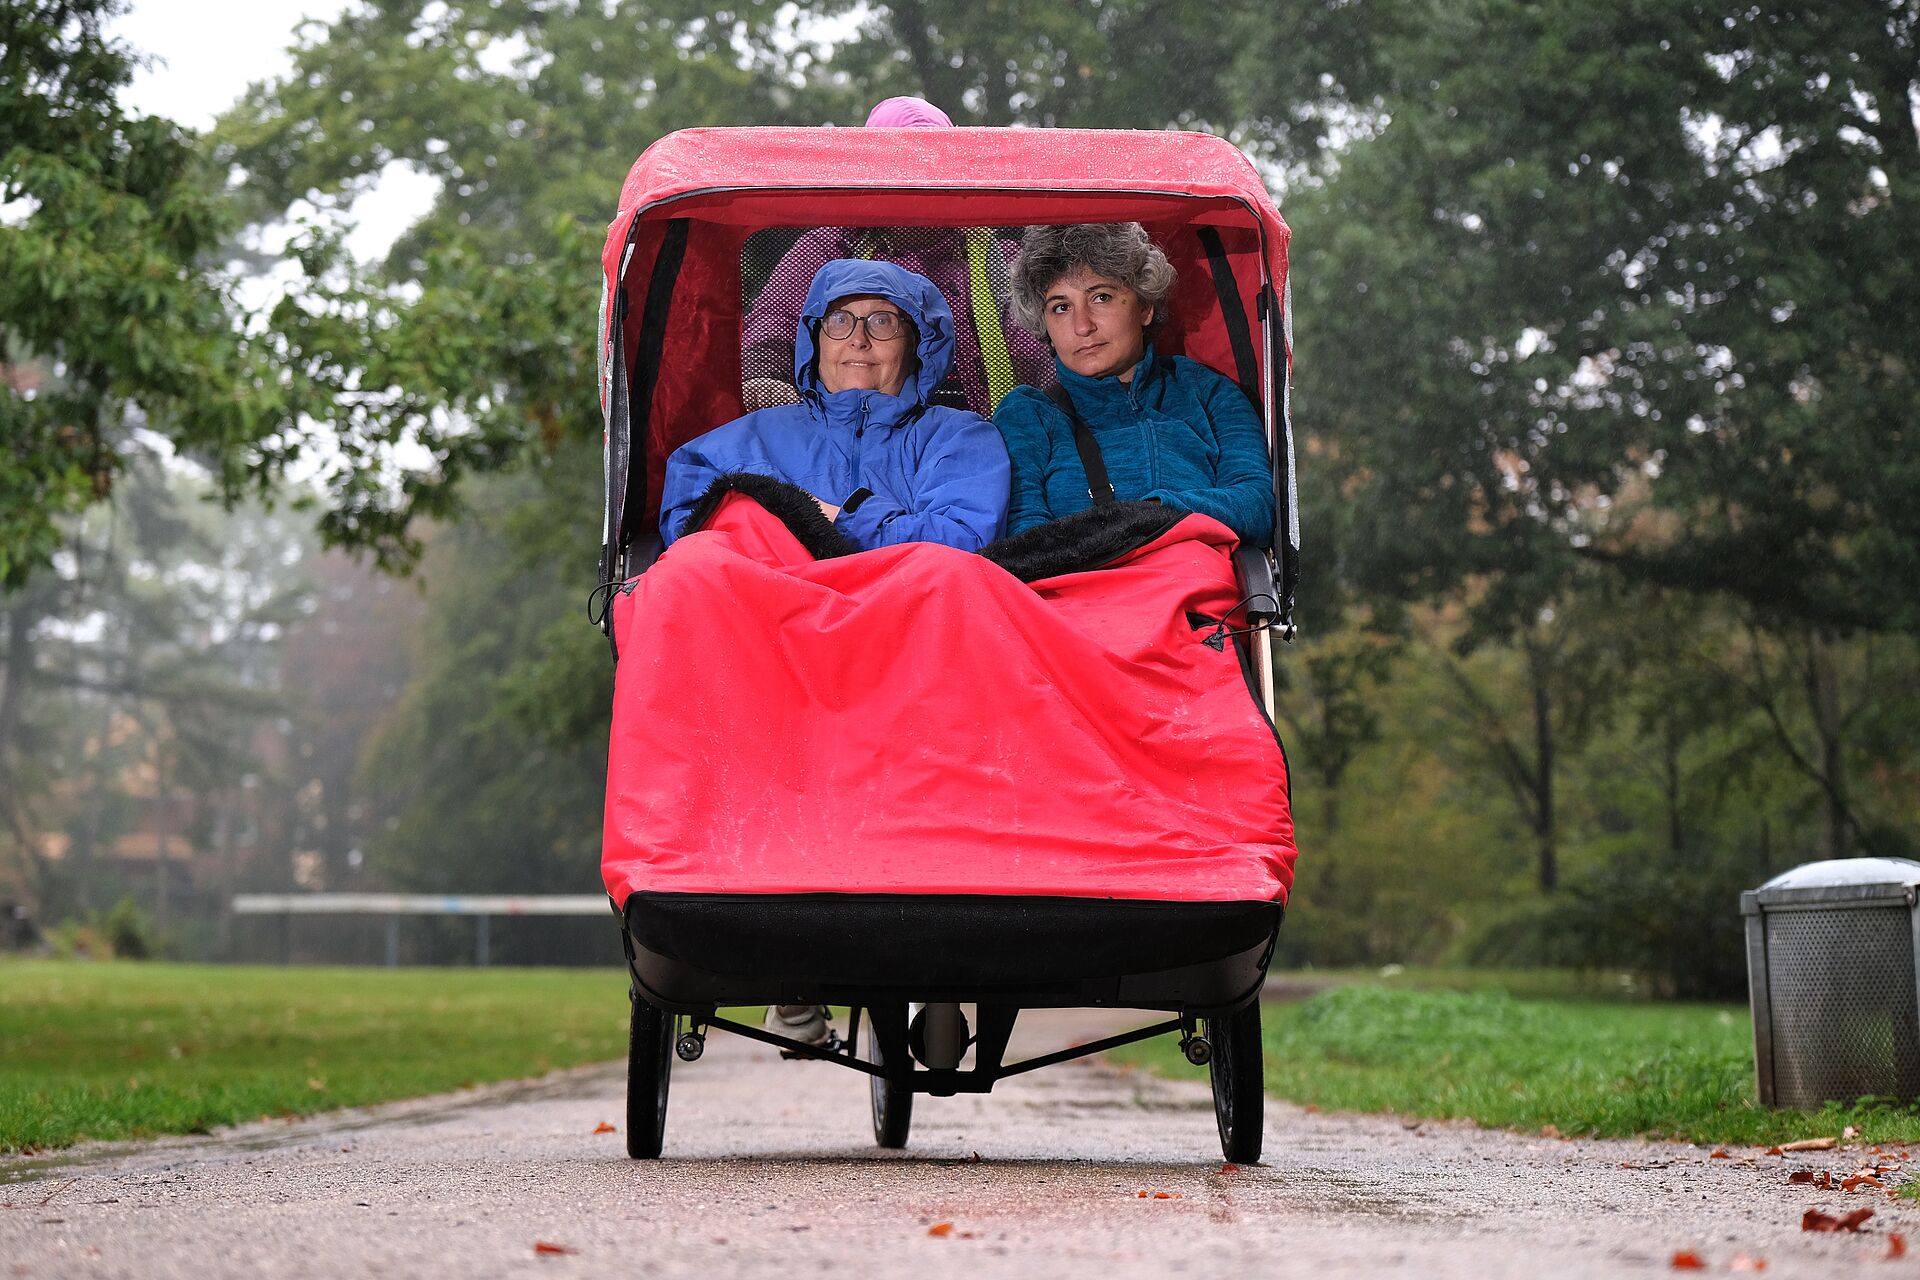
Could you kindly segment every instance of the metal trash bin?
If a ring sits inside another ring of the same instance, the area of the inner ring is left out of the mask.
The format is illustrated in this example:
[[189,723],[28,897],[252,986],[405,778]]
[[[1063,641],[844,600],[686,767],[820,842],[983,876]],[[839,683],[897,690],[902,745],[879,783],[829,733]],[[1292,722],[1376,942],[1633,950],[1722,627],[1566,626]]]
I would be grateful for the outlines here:
[[1866,1096],[1906,1102],[1920,1097],[1920,917],[1920,862],[1889,857],[1818,861],[1789,871],[1740,896],[1745,923],[1759,1102],[1768,1106],[1816,1110],[1829,1099],[1849,1103]]

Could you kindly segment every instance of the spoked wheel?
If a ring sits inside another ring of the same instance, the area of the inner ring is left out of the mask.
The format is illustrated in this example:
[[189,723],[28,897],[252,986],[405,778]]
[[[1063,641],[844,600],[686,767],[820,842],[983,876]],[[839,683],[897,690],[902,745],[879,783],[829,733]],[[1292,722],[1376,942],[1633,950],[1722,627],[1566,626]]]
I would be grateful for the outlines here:
[[1226,1016],[1208,1019],[1207,1034],[1212,1052],[1209,1067],[1218,1128],[1225,1160],[1237,1163],[1253,1163],[1259,1159],[1262,1147],[1264,1114],[1263,1053],[1260,1030],[1260,1005],[1257,999],[1240,1010]]
[[674,1016],[632,993],[627,1088],[627,1152],[632,1159],[651,1159],[661,1156],[667,1110],[671,1062],[674,1056]]
[[[876,1143],[882,1148],[901,1149],[907,1145],[912,1115],[913,1091],[904,1084],[893,1082],[879,1076],[869,1076],[872,1119]],[[885,1065],[878,1032],[870,1026],[864,1042],[863,1058],[874,1065]]]

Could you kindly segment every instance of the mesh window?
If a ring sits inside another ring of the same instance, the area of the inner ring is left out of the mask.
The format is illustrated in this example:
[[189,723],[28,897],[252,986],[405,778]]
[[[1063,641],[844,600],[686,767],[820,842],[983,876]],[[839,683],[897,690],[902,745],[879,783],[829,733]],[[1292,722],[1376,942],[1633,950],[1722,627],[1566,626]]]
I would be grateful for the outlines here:
[[[765,229],[746,238],[741,257],[743,402],[748,410],[793,400],[794,334],[809,286],[822,264],[837,258],[867,258],[893,262],[929,278],[941,291],[954,315],[956,339],[953,368],[933,396],[934,402],[990,415],[999,398],[1020,382],[1036,382],[1050,373],[1051,362],[1037,342],[1014,324],[1010,302],[1010,270],[1021,228],[823,228],[800,232],[790,229]],[[985,280],[987,295],[976,299],[973,284]]]
[[1903,906],[1770,912],[1765,916],[1767,974],[1777,1105],[1815,1110],[1828,1098],[1849,1102],[1864,1095],[1904,1099],[1920,1097],[1920,1012],[1916,1008],[1916,980],[1910,912]]

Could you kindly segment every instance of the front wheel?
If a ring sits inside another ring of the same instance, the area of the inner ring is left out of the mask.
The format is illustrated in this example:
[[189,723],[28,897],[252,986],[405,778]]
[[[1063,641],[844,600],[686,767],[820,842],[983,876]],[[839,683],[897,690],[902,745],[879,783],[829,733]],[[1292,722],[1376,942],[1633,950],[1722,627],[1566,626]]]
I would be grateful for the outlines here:
[[631,995],[631,1009],[627,1090],[627,1152],[632,1159],[652,1159],[660,1156],[663,1144],[671,1066],[674,1055],[674,1016],[646,1001],[636,993]]
[[1225,1160],[1236,1163],[1254,1163],[1261,1157],[1264,1118],[1264,1070],[1260,1023],[1260,1004],[1257,999],[1232,1014],[1208,1019],[1207,1033],[1212,1052],[1209,1067],[1218,1128]]
[[[894,1082],[880,1076],[869,1076],[872,1119],[876,1144],[885,1149],[903,1149],[907,1144],[912,1117],[913,1091],[906,1084]],[[877,1066],[885,1066],[877,1028],[870,1026],[865,1040],[864,1059]]]

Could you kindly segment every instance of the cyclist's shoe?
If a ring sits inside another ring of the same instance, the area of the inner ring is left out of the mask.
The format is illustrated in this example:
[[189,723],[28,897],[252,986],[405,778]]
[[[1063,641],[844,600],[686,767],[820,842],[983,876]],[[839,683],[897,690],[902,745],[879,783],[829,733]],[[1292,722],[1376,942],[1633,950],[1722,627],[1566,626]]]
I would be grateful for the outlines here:
[[827,1007],[818,1005],[798,1004],[769,1006],[764,1026],[766,1030],[804,1044],[824,1046],[832,1039]]

